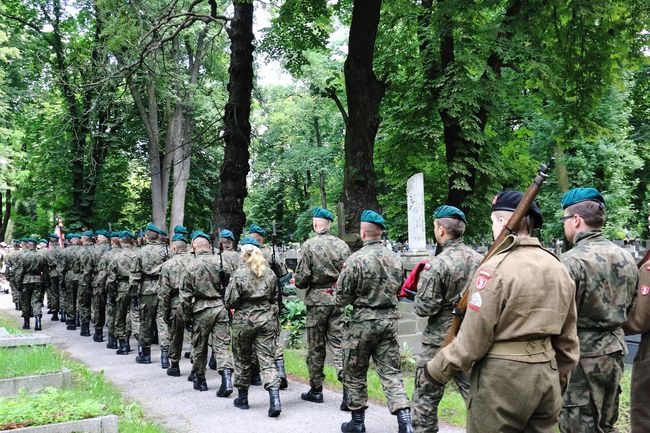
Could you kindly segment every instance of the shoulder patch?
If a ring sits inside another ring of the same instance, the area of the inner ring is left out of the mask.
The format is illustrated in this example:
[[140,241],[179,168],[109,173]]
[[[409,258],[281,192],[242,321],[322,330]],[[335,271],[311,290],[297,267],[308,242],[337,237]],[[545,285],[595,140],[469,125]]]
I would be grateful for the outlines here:
[[646,269],[646,271],[650,271],[650,266],[647,266]]
[[489,279],[483,276],[478,276],[480,277],[476,280],[475,287],[479,290],[485,289],[484,288],[487,286]]
[[641,286],[641,295],[643,296],[647,296],[650,292],[650,287],[648,286]]
[[478,312],[480,310],[482,303],[482,299],[480,293],[476,292],[472,294],[468,304],[471,309]]
[[489,271],[485,270],[481,270],[479,273],[479,275],[484,276],[482,277],[488,278],[488,279],[492,277],[492,275]]
[[424,267],[425,270],[429,270],[431,268],[431,264],[429,263],[427,263]]

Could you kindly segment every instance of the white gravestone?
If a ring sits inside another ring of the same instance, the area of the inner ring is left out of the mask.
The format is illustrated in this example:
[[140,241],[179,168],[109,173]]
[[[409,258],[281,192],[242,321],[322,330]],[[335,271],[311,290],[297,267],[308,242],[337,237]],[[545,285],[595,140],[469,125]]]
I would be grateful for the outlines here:
[[408,223],[408,236],[409,250],[416,251],[426,251],[425,211],[424,206],[424,182],[423,173],[417,173],[407,180],[407,201]]

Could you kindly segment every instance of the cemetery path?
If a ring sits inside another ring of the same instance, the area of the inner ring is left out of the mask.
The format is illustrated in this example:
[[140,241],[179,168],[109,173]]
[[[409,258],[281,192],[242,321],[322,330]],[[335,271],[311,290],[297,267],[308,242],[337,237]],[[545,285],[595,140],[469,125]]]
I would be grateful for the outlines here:
[[[209,390],[205,392],[195,391],[186,379],[190,369],[189,360],[183,359],[180,365],[182,374],[180,378],[169,377],[160,366],[158,346],[152,346],[152,365],[139,365],[134,362],[135,355],[117,356],[114,350],[105,349],[105,343],[94,343],[90,337],[79,337],[79,331],[67,331],[63,322],[51,322],[49,314],[43,321],[43,333],[52,337],[53,344],[66,351],[71,357],[85,363],[92,371],[103,371],[106,378],[121,389],[126,398],[138,402],[144,409],[148,417],[158,424],[172,432],[211,433],[276,433],[299,432],[303,433],[340,432],[340,423],[349,420],[349,413],[339,411],[341,395],[338,391],[324,390],[325,402],[321,404],[308,403],[300,399],[300,393],[306,391],[309,386],[290,377],[288,389],[281,392],[282,414],[277,418],[267,417],[268,395],[261,387],[251,387],[249,394],[250,410],[241,410],[233,407],[234,394],[227,398],[219,398],[214,395],[220,383],[220,376],[209,368],[206,374]],[[366,427],[369,432],[378,433],[396,432],[397,428],[396,418],[390,414],[384,405],[372,403],[366,414]],[[20,313],[14,310],[10,295],[0,293],[0,310],[19,320]],[[464,433],[464,429],[441,425],[440,433]]]

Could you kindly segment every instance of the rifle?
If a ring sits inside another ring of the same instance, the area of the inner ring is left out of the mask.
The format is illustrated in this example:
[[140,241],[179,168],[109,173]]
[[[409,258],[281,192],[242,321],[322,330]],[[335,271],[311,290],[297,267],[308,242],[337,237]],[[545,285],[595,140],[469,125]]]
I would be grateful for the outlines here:
[[[638,269],[641,269],[644,264],[649,260],[650,260],[650,247],[649,247],[646,252],[644,256],[638,264]],[[650,203],[648,203],[648,207],[649,213],[650,214]],[[650,216],[649,217],[649,224],[650,222]],[[650,228],[650,223],[649,226]]]
[[112,225],[110,221],[108,224],[108,227],[109,231],[108,235],[109,243],[108,241],[109,249],[109,250],[112,249]]
[[[488,261],[489,259],[511,245],[515,238],[509,235],[514,232],[528,212],[530,206],[539,192],[550,171],[554,158],[551,158],[548,163],[539,165],[538,173],[533,182],[528,189],[504,228],[483,258],[481,265]],[[445,347],[452,342],[459,332],[467,307],[470,289],[469,290],[470,278],[465,287],[462,296],[453,309],[452,320],[445,340],[442,347]]]

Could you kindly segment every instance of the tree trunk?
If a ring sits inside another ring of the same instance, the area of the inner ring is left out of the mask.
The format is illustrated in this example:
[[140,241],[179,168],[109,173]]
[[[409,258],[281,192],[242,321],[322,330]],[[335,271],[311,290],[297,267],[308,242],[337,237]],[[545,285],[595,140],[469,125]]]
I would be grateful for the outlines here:
[[6,188],[4,199],[4,211],[3,208],[3,200],[2,193],[0,193],[0,240],[4,240],[11,212],[12,203],[11,190]]
[[[319,172],[319,187],[321,203],[321,207],[327,208],[327,200],[325,186],[325,175],[322,169]],[[313,120],[313,124],[315,132],[317,147],[320,148],[322,147],[322,138],[320,130],[319,121],[318,117],[314,115]]]
[[350,30],[348,55],[344,65],[344,70],[348,109],[348,117],[344,148],[345,158],[342,200],[345,206],[347,232],[352,233],[358,231],[360,213],[367,208],[380,211],[376,196],[376,181],[373,158],[375,137],[380,123],[379,114],[380,103],[385,93],[385,84],[376,78],[373,68],[374,50],[380,16],[381,0],[355,0]]
[[246,218],[243,209],[244,200],[247,195],[246,178],[249,171],[249,147],[251,134],[250,113],[253,78],[253,2],[235,2],[233,19],[228,33],[231,41],[231,51],[228,88],[229,98],[225,106],[224,123],[224,137],[225,141],[224,158],[220,172],[220,187],[215,206],[213,226],[232,230],[238,238],[242,233]]

